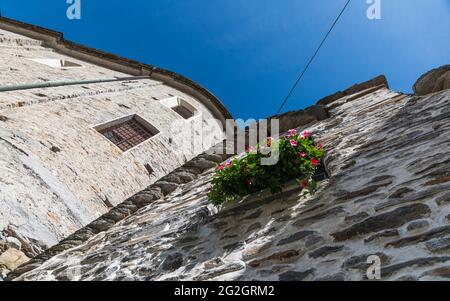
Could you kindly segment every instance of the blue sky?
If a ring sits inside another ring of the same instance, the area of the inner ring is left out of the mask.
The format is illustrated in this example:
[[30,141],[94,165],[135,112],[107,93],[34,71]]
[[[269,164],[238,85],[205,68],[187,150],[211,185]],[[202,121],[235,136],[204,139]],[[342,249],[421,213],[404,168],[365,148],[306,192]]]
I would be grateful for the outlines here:
[[[1,0],[0,5],[2,15],[64,32],[65,38],[96,48],[141,61],[180,73],[200,83],[221,99],[236,118],[262,118],[274,114],[295,80],[346,0],[102,0],[82,0],[81,20],[68,20],[66,16],[67,0]],[[450,63],[450,0],[381,0],[382,20],[369,20],[366,15],[368,5],[365,0],[352,0],[349,7],[283,111],[305,108],[325,96],[371,78],[379,74],[386,74],[392,89],[404,92],[411,92],[411,86],[422,73],[438,66]]]

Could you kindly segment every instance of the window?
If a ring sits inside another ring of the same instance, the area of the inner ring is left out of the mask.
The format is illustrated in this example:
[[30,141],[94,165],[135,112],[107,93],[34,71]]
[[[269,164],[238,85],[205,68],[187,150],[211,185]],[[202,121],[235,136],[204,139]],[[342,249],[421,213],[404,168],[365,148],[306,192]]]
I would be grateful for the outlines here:
[[31,59],[31,61],[37,62],[55,68],[73,68],[82,67],[82,65],[65,59]]
[[154,173],[154,169],[152,165],[150,163],[146,163],[145,165],[144,163],[144,166],[150,176],[151,175]]
[[172,107],[173,110],[185,119],[188,119],[194,116],[194,112],[190,110],[184,106],[180,105],[179,105]]
[[313,174],[313,179],[316,181],[322,181],[329,178],[329,176],[324,164],[324,162],[322,161],[319,166],[318,166],[314,175]]
[[160,102],[165,106],[170,108],[175,112],[182,117],[187,120],[193,117],[197,112],[197,111],[193,105],[182,99],[177,97],[173,97],[173,98],[166,99]]
[[159,131],[152,125],[139,116],[134,114],[95,127],[96,130],[102,134],[124,152],[125,152],[139,145],[159,133]]

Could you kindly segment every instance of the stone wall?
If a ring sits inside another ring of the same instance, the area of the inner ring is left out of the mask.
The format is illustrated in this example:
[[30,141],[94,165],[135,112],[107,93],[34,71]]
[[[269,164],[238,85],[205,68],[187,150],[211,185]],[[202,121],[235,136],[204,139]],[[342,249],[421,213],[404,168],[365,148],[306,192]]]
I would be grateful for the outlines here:
[[362,280],[366,278],[367,258],[371,255],[378,255],[382,263],[382,280],[439,279],[449,277],[450,256],[446,255],[450,247],[450,217],[449,173],[450,91],[444,91],[421,97],[400,94],[382,86],[344,96],[327,104],[330,118],[301,127],[310,129],[325,146],[327,153],[325,163],[331,178],[320,183],[318,192],[312,197],[304,197],[296,184],[287,185],[283,193],[271,196],[267,191],[252,195],[235,204],[215,207],[208,203],[207,194],[214,169],[207,170],[186,184],[173,185],[164,197],[151,187],[134,197],[145,205],[124,219],[68,249],[62,244],[62,252],[24,266],[9,276],[18,280],[264,280]]
[[[43,41],[32,39],[28,37],[4,30],[0,29],[0,47],[1,51],[0,60],[0,85],[5,86],[5,85],[24,84],[53,81],[80,79],[118,77],[122,77],[129,76],[129,74],[118,72],[76,59],[68,57],[57,52],[50,48],[43,46]],[[32,60],[35,59],[67,59],[84,67],[79,68],[53,68],[38,62]]]
[[[19,34],[0,29],[0,87],[22,86],[14,90],[0,93],[0,254],[0,266],[5,256],[14,262],[17,254],[20,259],[13,265],[8,265],[6,270],[11,270],[28,258],[33,257],[94,220],[129,197],[142,190],[223,139],[222,120],[225,116],[219,115],[201,100],[188,92],[192,87],[177,89],[174,84],[148,77],[133,78],[128,74],[62,54],[41,41]],[[95,125],[136,113],[157,128],[160,133],[132,150],[124,153],[94,129]],[[172,97],[182,98],[196,108],[199,114],[187,121],[162,103]],[[23,85],[29,84],[106,78],[117,78],[118,81],[68,85],[44,88],[24,89]],[[83,66],[78,68],[55,68],[30,60],[42,58],[67,59]],[[208,139],[201,144],[204,132],[190,130],[208,127]],[[175,137],[184,137],[183,143],[196,146],[183,149]],[[149,163],[153,167],[152,175],[144,166]],[[0,27],[4,25],[1,18]]]
[[[15,273],[20,273],[38,266],[50,258],[62,252],[82,244],[98,233],[103,232],[113,227],[119,222],[133,214],[138,210],[168,195],[177,189],[180,185],[190,183],[196,181],[197,177],[204,172],[211,169],[224,160],[231,157],[236,150],[236,136],[231,144],[225,141],[216,145],[202,154],[189,161],[166,176],[158,180],[144,190],[134,195],[94,221],[87,226],[80,229],[61,241],[56,245],[44,251],[21,267],[16,270]],[[325,118],[325,108],[318,106],[289,113],[289,123],[295,122],[298,125],[306,125]]]
[[450,65],[444,65],[429,71],[420,77],[416,82],[413,87],[413,89],[416,95],[425,95],[437,92],[446,89],[450,89]]

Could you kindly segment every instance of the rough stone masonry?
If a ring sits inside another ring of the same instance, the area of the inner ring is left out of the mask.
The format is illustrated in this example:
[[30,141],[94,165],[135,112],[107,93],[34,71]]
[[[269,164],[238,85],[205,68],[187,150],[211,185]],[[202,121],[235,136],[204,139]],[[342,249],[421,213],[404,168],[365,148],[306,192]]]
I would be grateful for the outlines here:
[[316,120],[305,115],[304,122],[295,118],[295,113],[288,114],[292,120],[296,120],[298,128],[311,130],[328,151],[325,162],[330,178],[320,183],[318,192],[313,197],[302,197],[300,188],[296,184],[287,185],[282,193],[274,195],[264,191],[247,197],[236,203],[214,208],[208,203],[207,195],[216,164],[226,159],[222,156],[201,155],[171,175],[129,199],[110,216],[103,219],[24,265],[9,275],[9,279],[20,280],[310,280],[365,280],[368,256],[377,255],[381,262],[381,280],[425,280],[446,279],[450,277],[450,90],[431,91],[423,96],[401,94],[389,89],[382,77],[337,93],[319,102],[328,112],[329,118]]

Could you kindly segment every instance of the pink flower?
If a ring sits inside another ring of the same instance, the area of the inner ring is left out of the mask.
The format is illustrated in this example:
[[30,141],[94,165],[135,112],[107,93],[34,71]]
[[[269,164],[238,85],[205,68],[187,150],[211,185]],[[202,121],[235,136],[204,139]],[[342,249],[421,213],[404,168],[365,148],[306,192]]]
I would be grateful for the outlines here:
[[298,146],[298,142],[295,140],[291,140],[289,141],[291,145],[291,146],[296,147]]
[[312,158],[311,161],[311,162],[313,166],[317,166],[319,163],[319,162],[316,158]]
[[288,131],[289,135],[293,136],[297,134],[297,130],[295,129],[291,129],[289,130]]
[[226,167],[222,164],[220,165],[219,165],[217,169],[223,171],[225,168]]
[[299,152],[298,155],[299,157],[304,158],[308,155],[304,152]]
[[287,138],[291,138],[296,135],[297,135],[297,130],[295,129],[290,129],[289,131],[288,129],[288,134],[286,136]]
[[306,138],[310,138],[312,135],[312,133],[310,131],[306,130],[302,132],[301,135],[302,137],[306,139]]
[[318,145],[317,143],[317,148],[321,150],[325,147],[322,145],[324,144],[320,143]]
[[253,148],[249,146],[249,147],[246,148],[246,153],[249,153],[253,151]]
[[232,162],[228,161],[225,163],[225,167],[227,167],[232,166]]

